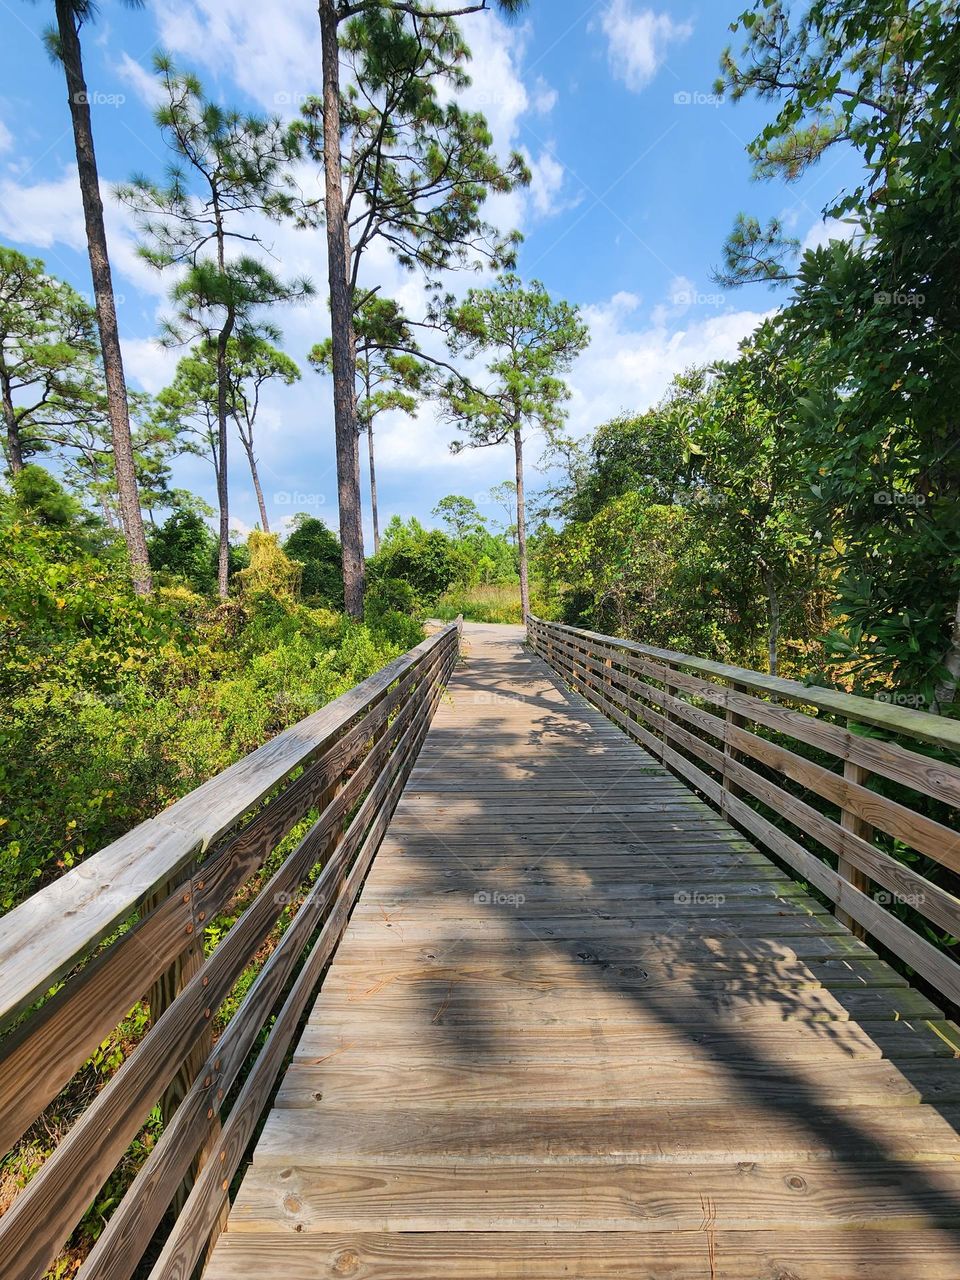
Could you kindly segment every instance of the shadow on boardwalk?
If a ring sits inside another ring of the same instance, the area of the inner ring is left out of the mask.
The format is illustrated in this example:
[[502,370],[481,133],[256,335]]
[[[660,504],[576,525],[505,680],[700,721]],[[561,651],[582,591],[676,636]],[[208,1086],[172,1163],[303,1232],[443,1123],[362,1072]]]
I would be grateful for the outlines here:
[[960,1269],[960,1072],[929,1024],[937,1011],[756,849],[522,648],[519,628],[468,628],[468,651],[439,710],[276,1099],[208,1272],[208,1280],[361,1280],[613,1280],[958,1280]]
[[[444,893],[445,876],[455,882],[449,893],[466,912],[457,924],[451,912],[448,950],[424,951],[417,1001],[467,1075],[498,1047],[508,1057],[517,1042],[512,1019],[562,1031],[573,1023],[594,1029],[600,1055],[631,1025],[673,1043],[661,1072],[708,1067],[732,1113],[742,1108],[743,1134],[730,1157],[748,1174],[751,1120],[767,1112],[814,1159],[830,1160],[845,1171],[850,1188],[888,1200],[892,1188],[924,1227],[944,1229],[954,1240],[960,1275],[960,1196],[936,1175],[960,1156],[960,1143],[951,1134],[960,1101],[960,1075],[920,1016],[926,1003],[830,917],[803,914],[809,898],[772,898],[786,873],[748,883],[758,861],[727,865],[750,845],[580,698],[563,688],[539,659],[520,650],[515,636],[494,639],[479,629],[467,634],[473,648],[451,685],[452,703],[433,726],[391,834],[410,866],[420,866],[410,897],[425,889],[416,914],[397,905],[394,926],[410,938]],[[905,1081],[900,1093],[887,1097],[845,1086],[845,1064],[882,1060]],[[508,1006],[501,1008],[482,980],[492,951],[512,957]],[[803,1064],[767,1051],[765,1031],[803,1026]],[[673,1160],[710,1146],[710,1135],[685,1133],[681,1105],[670,1102],[676,1124]],[[884,1137],[884,1104],[908,1114],[897,1138]],[[689,872],[675,843],[656,843],[673,830],[690,850],[713,845],[715,854],[688,854]],[[651,1081],[627,1096],[657,1106],[657,1086]],[[808,970],[821,986],[790,985],[799,970]],[[919,1124],[927,1107],[938,1110],[945,1125]],[[861,1057],[856,1046],[875,1039],[878,1057]],[[778,1156],[760,1141],[755,1156],[777,1164]],[[918,1102],[916,1138],[910,1143],[910,1107]],[[909,1234],[890,1240],[891,1250],[909,1250]],[[720,1205],[713,1220],[718,1230],[743,1224],[726,1222]],[[698,912],[696,897],[726,899]],[[802,1068],[811,1062],[819,1066],[817,1085]],[[614,865],[620,853],[632,859],[632,870]],[[638,802],[640,778],[655,784]],[[804,1163],[787,1149],[786,1162]],[[577,975],[572,989],[562,971]]]

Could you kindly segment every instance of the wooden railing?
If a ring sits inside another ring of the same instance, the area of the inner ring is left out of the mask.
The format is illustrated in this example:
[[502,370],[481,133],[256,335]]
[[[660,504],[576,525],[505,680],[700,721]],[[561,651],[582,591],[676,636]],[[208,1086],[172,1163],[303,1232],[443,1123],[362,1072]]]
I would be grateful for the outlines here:
[[[956,1005],[960,1003],[960,964],[911,925],[913,913],[953,937],[960,936],[960,880],[960,837],[955,828],[960,802],[960,769],[945,756],[960,760],[960,722],[881,701],[845,694],[529,617],[528,634],[532,647],[560,676],[661,761],[833,903],[838,915],[858,933],[869,934]],[[877,791],[876,785],[905,789],[903,801]],[[941,749],[933,756],[911,749],[915,742]],[[924,867],[943,881],[937,884],[917,867]],[[920,810],[933,809],[942,821]]]
[[[45,888],[0,921],[0,1017],[16,1023],[0,1047],[0,1152],[11,1148],[137,1002],[146,996],[152,1013],[150,1030],[70,1129],[0,1220],[0,1272],[6,1280],[34,1280],[50,1265],[159,1102],[165,1127],[78,1273],[82,1280],[124,1280],[135,1271],[171,1205],[177,1214],[149,1276],[188,1278],[222,1220],[230,1183],[259,1120],[297,1027],[342,931],[415,758],[459,649],[460,623],[454,623]],[[214,949],[205,955],[204,931],[261,869],[283,838],[308,815],[316,818]],[[270,939],[269,956],[215,1044],[212,1029],[218,1009]],[[276,926],[291,904],[297,908],[278,939]],[[26,1015],[59,982],[59,989]]]

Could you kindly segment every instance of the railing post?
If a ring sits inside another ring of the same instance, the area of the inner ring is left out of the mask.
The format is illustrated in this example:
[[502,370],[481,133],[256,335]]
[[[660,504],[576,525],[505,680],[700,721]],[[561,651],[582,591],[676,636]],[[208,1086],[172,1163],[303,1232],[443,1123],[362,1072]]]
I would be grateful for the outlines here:
[[[152,986],[147,996],[151,1025],[155,1025],[185,987],[199,971],[204,961],[204,920],[197,917],[194,901],[196,887],[203,888],[202,877],[198,885],[194,873],[189,880],[176,879],[167,883],[149,897],[144,905],[143,916],[148,915],[171,895],[181,884],[184,901],[191,904],[191,922],[185,927],[191,939],[185,949]],[[160,1109],[163,1126],[167,1126],[203,1067],[213,1045],[212,1026],[210,1024],[190,1049],[175,1077],[160,1098]],[[178,1189],[173,1201],[174,1212],[180,1211],[202,1166],[203,1150],[197,1155],[190,1173]],[[215,1115],[211,1120],[208,1142],[214,1139],[219,1130],[219,1119]]]
[[672,697],[674,687],[670,680],[671,669],[669,665],[664,662],[664,675],[663,679],[664,691],[664,702],[662,710],[663,720],[661,735],[661,761],[666,764],[666,750],[670,749],[669,734],[669,726],[672,722],[672,717],[667,704],[667,698]]
[[[868,822],[844,807],[841,812],[841,827],[845,830],[869,843],[873,842],[873,826]],[[855,888],[866,893],[869,889],[869,878],[845,858],[840,855],[837,867],[838,874]],[[870,776],[870,770],[849,760],[844,760],[843,780],[856,785],[865,785]],[[854,935],[862,939],[865,935],[865,929],[851,917],[848,913],[838,906],[836,912],[837,919],[849,928]]]
[[[729,734],[725,733],[723,742],[724,754],[722,784],[724,792],[736,798],[741,798],[744,793],[730,777],[731,771],[729,766],[740,761],[740,754],[730,746]],[[726,725],[738,728],[745,728],[747,722],[745,717],[735,712],[728,704],[725,714]],[[748,693],[747,687],[738,682],[730,681],[727,688],[727,692]]]

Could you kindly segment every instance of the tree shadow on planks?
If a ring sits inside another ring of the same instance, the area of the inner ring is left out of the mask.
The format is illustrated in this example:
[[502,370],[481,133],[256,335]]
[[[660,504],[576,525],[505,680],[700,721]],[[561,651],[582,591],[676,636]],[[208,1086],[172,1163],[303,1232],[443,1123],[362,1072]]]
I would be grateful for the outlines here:
[[[876,1112],[855,1112],[843,1086],[844,1063],[888,1062],[924,1103],[953,1125],[960,1096],[960,1075],[953,1060],[926,1052],[935,1043],[921,997],[884,970],[868,950],[812,902],[769,886],[788,879],[776,868],[763,875],[750,845],[670,775],[612,725],[581,769],[572,766],[562,746],[591,737],[577,713],[584,703],[558,686],[515,699],[514,716],[470,716],[470,723],[434,726],[416,777],[422,791],[444,798],[447,778],[460,806],[436,805],[428,828],[408,838],[402,815],[392,831],[412,866],[450,898],[449,869],[466,913],[446,955],[423,954],[424,980],[418,994],[449,1055],[468,1069],[514,1036],[468,973],[474,962],[481,972],[492,944],[470,921],[497,922],[488,935],[511,943],[516,957],[507,994],[523,1015],[556,1032],[570,1025],[570,986],[557,977],[566,965],[580,980],[575,989],[584,1025],[608,1026],[607,1043],[623,1025],[666,1035],[674,1047],[663,1071],[688,1047],[690,1060],[707,1065],[728,1090],[729,1105],[787,1120],[789,1129],[807,1134],[813,1158],[830,1158],[862,1191],[889,1186],[890,1172],[919,1219],[960,1239],[960,1200],[937,1185],[920,1158],[911,1164],[864,1119],[886,1107],[910,1111],[909,1091],[893,1100],[863,1091]],[[764,1028],[801,1028],[804,1053],[837,1065],[833,1087],[813,1084],[801,1060],[770,1054]],[[522,659],[486,663],[475,653],[467,691],[504,690],[525,678]],[[929,1164],[957,1160],[960,1149],[938,1139]],[[460,971],[463,981],[443,979],[433,989],[428,975],[433,964]],[[557,998],[556,1022],[548,1021],[552,974]],[[623,1014],[589,1014],[594,1001]],[[575,800],[567,815],[553,789]],[[524,903],[495,900],[497,895],[525,894]],[[723,903],[696,902],[696,898],[723,894]],[[527,678],[542,680],[542,663]],[[527,803],[510,807],[526,791]]]

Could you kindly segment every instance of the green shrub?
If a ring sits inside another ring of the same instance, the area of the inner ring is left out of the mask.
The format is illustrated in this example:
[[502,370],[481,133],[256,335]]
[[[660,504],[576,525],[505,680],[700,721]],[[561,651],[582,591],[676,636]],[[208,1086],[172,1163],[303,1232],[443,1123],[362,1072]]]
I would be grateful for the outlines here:
[[281,729],[338,696],[419,641],[423,631],[412,618],[385,609],[362,624],[262,589],[216,604],[182,586],[160,589],[148,600],[133,595],[123,563],[92,553],[85,530],[25,516],[15,501],[0,498],[0,909],[8,909],[68,868],[196,786]]
[[167,578],[184,582],[197,592],[214,592],[216,585],[217,540],[200,514],[190,510],[174,511],[162,525],[150,531],[148,535],[149,558],[153,571]]
[[395,516],[385,532],[379,553],[369,562],[368,569],[371,584],[376,592],[381,582],[402,582],[411,590],[414,609],[431,609],[449,585],[466,573],[463,554],[442,531],[427,531],[413,518],[406,525]]
[[303,566],[301,591],[304,600],[334,609],[343,609],[343,581],[341,548],[336,535],[319,519],[301,513],[294,517],[293,530],[282,546],[286,555]]

